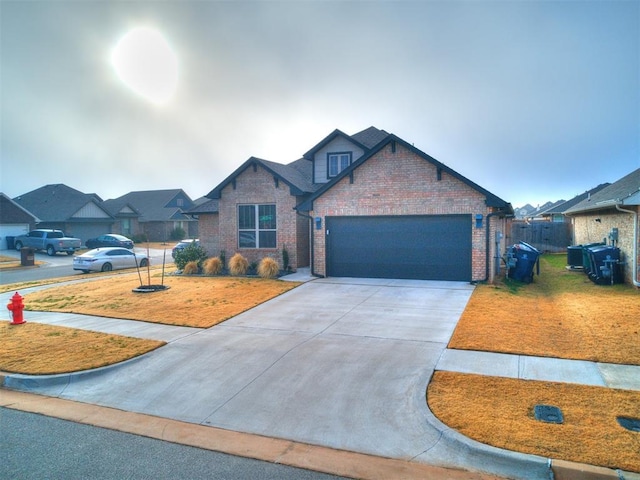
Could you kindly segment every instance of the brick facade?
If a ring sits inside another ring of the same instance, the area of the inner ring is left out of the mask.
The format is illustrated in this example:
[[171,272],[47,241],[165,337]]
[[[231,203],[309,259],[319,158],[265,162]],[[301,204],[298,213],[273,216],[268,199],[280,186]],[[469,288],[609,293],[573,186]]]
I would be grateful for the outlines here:
[[[601,211],[595,211],[585,214],[571,216],[573,222],[575,243],[578,245],[605,241],[610,244],[608,236],[613,227],[618,229],[618,242],[616,246],[620,248],[622,258],[625,283],[631,284],[634,279],[633,264],[634,247],[633,240],[639,236],[634,234],[634,215],[612,209]],[[640,207],[629,206],[624,208],[630,210],[635,208],[636,216],[640,211]],[[636,245],[635,252],[640,251],[640,245]],[[635,272],[635,279],[639,278],[640,272]],[[640,262],[640,257],[636,261],[637,266]]]
[[[389,144],[353,171],[353,179],[345,177],[314,201],[312,216],[324,219],[329,216],[365,215],[369,216],[388,215],[431,215],[468,214],[472,227],[472,280],[479,281],[493,278],[495,257],[495,232],[500,229],[503,233],[507,231],[505,219],[491,218],[489,248],[489,265],[487,265],[487,225],[486,216],[492,212],[486,205],[485,196],[468,185],[444,172],[438,173],[437,167],[415,153],[398,144],[395,149]],[[325,230],[314,230],[314,273],[323,277],[326,273]],[[475,214],[483,214],[483,227],[475,228]],[[501,242],[502,249],[506,239]]]
[[[289,256],[289,263],[293,270],[309,264],[308,245],[308,220],[297,214],[294,208],[297,204],[297,197],[291,194],[289,186],[285,182],[276,180],[273,175],[257,163],[250,165],[231,182],[222,189],[218,207],[219,215],[200,215],[201,240],[204,247],[211,256],[218,256],[221,250],[225,252],[227,260],[237,252],[243,255],[250,263],[257,262],[267,256],[277,260],[282,269],[282,248],[286,246]],[[238,206],[250,204],[276,204],[276,223],[277,233],[276,248],[238,248]],[[215,216],[225,220],[218,225]]]

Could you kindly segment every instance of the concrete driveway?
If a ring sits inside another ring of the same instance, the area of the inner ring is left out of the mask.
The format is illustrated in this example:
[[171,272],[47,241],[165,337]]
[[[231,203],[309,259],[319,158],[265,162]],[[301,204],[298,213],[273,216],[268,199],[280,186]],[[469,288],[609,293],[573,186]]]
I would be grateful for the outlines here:
[[22,384],[22,389],[73,400],[194,423],[386,457],[508,474],[521,457],[487,446],[481,453],[476,442],[460,440],[460,435],[438,422],[426,406],[426,387],[474,287],[466,283],[396,280],[327,278],[310,282],[208,330],[196,330],[141,358],[96,374],[67,376],[59,383]]

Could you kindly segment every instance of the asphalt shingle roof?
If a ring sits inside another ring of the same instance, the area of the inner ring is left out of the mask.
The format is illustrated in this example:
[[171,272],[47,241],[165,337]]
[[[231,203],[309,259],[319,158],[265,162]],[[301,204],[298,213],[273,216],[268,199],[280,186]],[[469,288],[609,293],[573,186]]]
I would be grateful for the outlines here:
[[617,204],[628,204],[630,197],[634,197],[633,204],[637,204],[640,199],[640,167],[624,177],[593,194],[567,210],[564,213],[568,214],[611,207]]
[[[65,222],[70,220],[78,211],[89,203],[94,203],[100,207],[102,203],[102,199],[94,193],[86,194],[70,187],[64,184],[49,184],[32,191],[19,196],[12,200],[45,222]],[[110,213],[104,208],[105,213]]]
[[[168,221],[176,219],[183,220],[182,211],[189,209],[192,205],[192,201],[182,189],[170,189],[168,190],[138,191],[130,192],[116,199],[108,201],[109,208],[118,211],[126,204],[132,205],[141,215],[140,221]],[[179,194],[183,194],[190,202],[184,209],[177,207],[165,207]]]

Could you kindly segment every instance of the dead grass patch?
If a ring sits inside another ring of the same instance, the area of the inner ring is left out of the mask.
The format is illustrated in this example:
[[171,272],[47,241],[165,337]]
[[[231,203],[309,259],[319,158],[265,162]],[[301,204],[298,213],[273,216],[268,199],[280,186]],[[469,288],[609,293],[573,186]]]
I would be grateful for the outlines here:
[[449,344],[449,348],[586,360],[610,363],[640,365],[640,296],[637,290],[626,285],[600,286],[593,284],[583,273],[567,271],[564,267],[566,257],[562,255],[542,255],[541,260],[541,275],[535,277],[534,284],[524,285],[507,281],[494,285],[481,285],[476,288],[458,324]]
[[[616,416],[640,418],[640,392],[570,384],[521,380],[439,371],[434,376],[427,390],[428,404],[433,413],[444,423],[468,437],[483,443],[506,449],[558,459],[632,471],[640,473],[640,433],[625,429],[618,424]],[[555,405],[563,411],[564,424],[551,424],[536,420],[533,412],[536,404]]]
[[20,325],[11,325],[7,322],[0,322],[0,338],[2,338],[2,347],[0,351],[0,371],[33,375],[42,375],[66,373],[96,368],[117,363],[149,352],[165,344],[165,342],[141,339],[62,327],[28,322]]
[[299,283],[265,279],[222,277],[191,277],[175,276],[165,277],[164,282],[171,289],[159,292],[144,294],[133,293],[131,289],[139,287],[140,281],[136,275],[113,278],[52,288],[26,295],[24,301],[27,310],[68,312],[192,327],[208,328],[258,305],[299,285]]

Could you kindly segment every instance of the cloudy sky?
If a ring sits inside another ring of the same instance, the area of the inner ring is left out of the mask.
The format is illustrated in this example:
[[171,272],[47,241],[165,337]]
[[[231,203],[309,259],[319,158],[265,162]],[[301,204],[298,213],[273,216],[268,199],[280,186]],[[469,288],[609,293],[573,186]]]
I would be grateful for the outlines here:
[[[337,127],[350,135],[373,125],[399,136],[515,206],[568,199],[603,182],[613,182],[640,166],[640,1],[333,1],[183,1],[1,0],[0,5],[1,191],[13,198],[47,184],[60,183],[109,200],[135,190],[182,188],[194,199],[206,194],[250,156],[286,163],[297,159]],[[178,70],[176,89],[170,100],[159,106],[132,91],[117,74],[112,61],[113,50],[126,33],[142,26],[160,32],[174,53]]]

